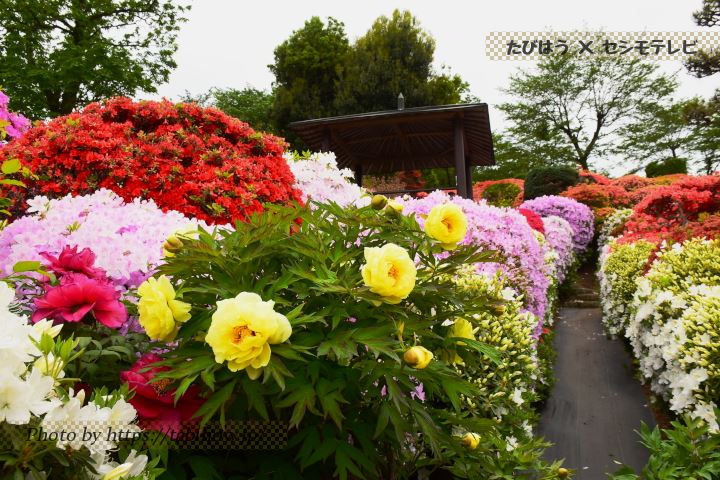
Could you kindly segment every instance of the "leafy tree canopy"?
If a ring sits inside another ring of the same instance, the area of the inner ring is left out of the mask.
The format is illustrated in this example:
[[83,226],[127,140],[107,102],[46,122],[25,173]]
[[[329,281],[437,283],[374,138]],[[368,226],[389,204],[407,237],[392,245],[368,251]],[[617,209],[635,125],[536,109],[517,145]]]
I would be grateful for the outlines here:
[[118,95],[133,96],[137,91],[156,92],[156,85],[168,80],[171,70],[176,67],[173,57],[177,47],[175,42],[179,24],[186,20],[183,15],[190,8],[168,0],[0,0],[0,83],[11,93],[14,108],[33,118],[51,117],[66,114],[90,102]]

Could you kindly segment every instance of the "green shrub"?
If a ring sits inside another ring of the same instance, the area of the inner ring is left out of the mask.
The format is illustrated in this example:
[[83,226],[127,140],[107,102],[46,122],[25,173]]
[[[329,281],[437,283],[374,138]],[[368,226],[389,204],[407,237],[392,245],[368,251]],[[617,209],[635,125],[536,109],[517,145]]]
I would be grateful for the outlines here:
[[518,186],[511,183],[501,183],[488,186],[484,191],[482,197],[490,204],[499,207],[514,207],[518,195],[523,190]]
[[671,157],[661,161],[652,162],[645,167],[645,172],[647,177],[650,178],[673,174],[687,174],[687,159],[675,157]]
[[720,455],[717,451],[720,447],[720,435],[711,433],[703,422],[684,416],[682,422],[672,422],[673,428],[660,430],[656,427],[651,431],[647,425],[642,424],[640,434],[642,438],[642,443],[647,447],[651,454],[647,464],[643,469],[640,476],[636,474],[632,468],[625,466],[609,477],[613,480],[676,480],[699,479],[713,479],[720,478]]
[[527,175],[525,180],[524,195],[525,200],[527,200],[547,195],[557,195],[570,187],[579,183],[580,178],[578,172],[574,167],[568,166],[552,166],[533,169]]

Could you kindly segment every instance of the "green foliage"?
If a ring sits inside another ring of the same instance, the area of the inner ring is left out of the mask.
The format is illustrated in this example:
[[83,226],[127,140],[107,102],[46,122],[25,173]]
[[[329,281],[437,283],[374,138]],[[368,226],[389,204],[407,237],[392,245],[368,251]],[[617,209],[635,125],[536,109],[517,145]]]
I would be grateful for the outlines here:
[[517,144],[532,152],[541,152],[546,158],[555,162],[574,162],[587,169],[591,159],[600,157],[609,152],[614,137],[612,132],[631,121],[632,114],[669,96],[676,87],[676,81],[658,72],[658,66],[641,58],[624,56],[584,55],[572,51],[565,54],[546,55],[538,64],[535,72],[522,71],[512,76],[506,92],[515,99],[500,106],[510,122],[509,132]]
[[633,162],[640,167],[651,160],[661,160],[670,156],[674,157],[683,152],[689,152],[692,147],[692,130],[688,124],[683,113],[687,102],[665,102],[657,103],[641,104],[636,111],[632,113],[634,120],[621,128],[620,133],[620,140],[614,151],[628,159],[628,163]]
[[417,19],[408,11],[395,10],[391,17],[381,16],[374,23],[368,32],[357,40],[349,57],[349,63],[342,78],[337,99],[338,112],[343,114],[396,109],[398,93],[403,93],[407,107],[458,103],[469,86],[459,76],[448,72],[434,73],[432,65],[434,60],[435,40],[421,28]]
[[90,102],[114,96],[132,96],[138,91],[155,92],[157,85],[166,82],[172,69],[176,66],[172,56],[177,48],[175,41],[179,25],[186,19],[182,16],[189,8],[168,0],[148,2],[140,0],[19,0],[11,2],[0,2],[0,82],[14,93],[12,104],[31,118],[51,117],[66,114]]
[[555,153],[545,151],[541,148],[528,147],[519,140],[515,139],[509,132],[493,133],[493,143],[496,165],[478,168],[473,171],[473,182],[488,180],[499,180],[509,178],[524,179],[529,171],[534,168],[559,163],[555,161],[558,157]]
[[294,144],[296,139],[285,127],[292,121],[336,115],[334,105],[337,88],[350,51],[350,47],[343,23],[329,16],[326,24],[318,17],[313,17],[274,50],[274,63],[268,66],[275,77],[274,87],[275,95],[273,113],[274,122],[285,136]]
[[[701,50],[687,60],[684,64],[690,73],[698,77],[705,77],[720,72],[720,50],[714,48],[709,50]],[[715,0],[702,0],[702,6],[700,10],[694,12],[693,17],[696,24],[702,27],[717,27],[720,23],[720,4]]]
[[652,162],[645,167],[645,173],[648,178],[652,178],[666,175],[682,173],[687,174],[687,159],[675,157],[671,157],[664,160]]
[[526,176],[524,187],[524,199],[528,200],[546,195],[558,195],[569,187],[575,185],[579,182],[579,174],[576,168],[566,166],[548,166],[532,169]]
[[[7,194],[3,191],[2,186],[9,186],[25,188],[25,184],[17,178],[32,178],[33,176],[28,168],[23,166],[18,159],[12,158],[3,162],[0,166],[0,218],[5,217],[9,217],[11,213],[9,209],[13,202],[11,198],[4,196]],[[0,230],[5,224],[5,219],[0,222]]]
[[390,18],[383,16],[379,17],[366,34],[350,45],[342,22],[329,17],[326,24],[319,17],[313,17],[275,49],[274,63],[268,66],[275,76],[274,88],[273,121],[278,130],[297,148],[303,148],[302,144],[286,127],[291,121],[380,110],[396,109],[398,93],[405,95],[407,107],[454,103],[471,99],[468,95],[468,85],[458,76],[445,71],[435,72],[433,68],[435,41],[409,12],[396,10]]
[[519,186],[511,183],[504,183],[498,184],[491,185],[484,190],[482,196],[489,204],[500,207],[513,207],[517,196],[522,190]]
[[691,141],[692,150],[698,154],[700,158],[699,167],[704,174],[711,174],[720,167],[720,92],[716,91],[714,96],[707,100],[693,98],[683,103],[683,117],[692,130]]
[[[659,430],[657,426],[652,430],[643,423],[640,432],[642,442],[650,452],[650,459],[638,476],[631,467],[625,465],[609,478],[615,480],[664,480],[711,479],[720,478],[720,435],[709,432],[707,425],[703,421],[693,419],[689,416],[684,416],[681,421],[672,421],[672,428]],[[720,410],[715,414],[720,415]]]
[[[235,225],[235,231],[220,230],[183,243],[185,247],[160,270],[173,278],[184,301],[193,304],[192,318],[180,328],[177,348],[164,356],[173,369],[161,375],[177,381],[191,377],[211,392],[200,414],[206,420],[217,417],[237,420],[274,419],[290,423],[289,448],[279,452],[256,452],[234,455],[232,465],[217,475],[262,478],[412,478],[420,470],[443,468],[460,478],[490,478],[502,472],[527,478],[551,468],[540,460],[542,442],[526,441],[511,452],[496,420],[484,419],[483,410],[461,400],[482,398],[483,390],[464,376],[478,377],[494,359],[506,363],[509,353],[500,353],[482,342],[466,340],[460,345],[449,334],[447,323],[461,316],[479,327],[478,319],[498,306],[485,295],[458,287],[452,278],[467,264],[490,259],[493,254],[463,245],[442,260],[434,255],[441,250],[419,227],[413,216],[381,213],[369,207],[359,209],[317,204],[314,209],[271,206],[267,211]],[[202,340],[218,301],[231,298],[245,290],[275,302],[275,310],[287,316],[293,328],[288,342],[271,346],[271,358],[261,378],[253,381],[242,371],[231,373],[224,364],[216,364],[212,351]],[[361,273],[365,247],[380,247],[391,242],[404,247],[419,263],[415,288],[407,299],[398,304],[386,303],[364,285]],[[410,369],[401,359],[404,351],[415,344],[435,352],[435,359],[424,369]],[[482,445],[475,450],[463,449],[457,436],[466,432],[482,432]],[[452,349],[465,361],[463,375],[441,359]],[[413,394],[420,383],[424,386],[425,401]]]

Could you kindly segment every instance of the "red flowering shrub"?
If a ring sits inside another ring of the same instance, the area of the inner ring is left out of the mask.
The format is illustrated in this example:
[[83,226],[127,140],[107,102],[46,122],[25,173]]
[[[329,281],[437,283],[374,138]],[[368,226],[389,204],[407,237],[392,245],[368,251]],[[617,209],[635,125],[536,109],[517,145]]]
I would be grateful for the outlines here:
[[655,177],[651,179],[654,184],[659,185],[671,185],[679,181],[684,180],[688,178],[693,178],[686,174],[678,173],[676,174],[671,174]]
[[612,182],[609,178],[603,175],[586,170],[581,169],[579,172],[581,183],[589,184],[608,185]]
[[499,184],[512,184],[518,186],[520,190],[513,203],[513,206],[519,206],[524,200],[523,191],[524,193],[524,181],[521,179],[508,178],[510,179],[492,180],[483,181],[475,183],[473,187],[473,197],[476,201],[484,198],[483,194],[488,187]]
[[517,211],[525,217],[530,227],[535,230],[545,235],[544,223],[541,217],[536,213],[527,209],[521,208]]
[[628,192],[632,192],[644,187],[646,187],[654,184],[653,180],[645,177],[641,177],[637,175],[626,175],[615,179],[611,179],[611,184],[622,188]]
[[569,188],[559,195],[571,198],[594,209],[611,207],[615,208],[626,207],[631,204],[630,196],[626,190],[621,187],[608,184],[594,184],[580,184]]
[[18,190],[13,194],[19,199],[36,195],[61,196],[67,194],[88,194],[102,187],[114,191],[128,201],[138,197],[154,200],[162,210],[172,209],[213,223],[245,218],[250,213],[262,210],[263,202],[284,203],[300,199],[299,192],[293,188],[294,178],[283,157],[284,142],[280,138],[256,132],[245,123],[212,108],[204,108],[194,104],[149,101],[137,102],[122,97],[91,104],[81,111],[57,118],[33,128],[22,137],[0,150],[0,163],[7,158],[17,158],[38,176],[37,180],[29,182],[25,192]]

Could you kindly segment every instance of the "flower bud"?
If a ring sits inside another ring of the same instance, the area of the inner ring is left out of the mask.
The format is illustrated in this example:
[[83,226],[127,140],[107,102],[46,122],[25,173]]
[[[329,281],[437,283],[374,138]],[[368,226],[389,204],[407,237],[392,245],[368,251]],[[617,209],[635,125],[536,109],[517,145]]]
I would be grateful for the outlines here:
[[479,444],[480,440],[480,436],[476,433],[467,432],[462,438],[462,445],[471,450],[476,449]]
[[565,468],[559,468],[557,472],[559,478],[567,478],[569,474],[569,471]]
[[407,350],[404,354],[403,358],[406,363],[410,366],[417,369],[424,369],[430,362],[434,356],[430,351],[421,346],[414,346]]
[[395,215],[399,215],[402,213],[403,209],[404,208],[402,204],[394,200],[388,200],[387,202],[386,209],[384,210],[390,214]]
[[383,195],[377,194],[372,197],[371,204],[372,208],[376,210],[382,210],[387,205],[388,201],[387,197]]

